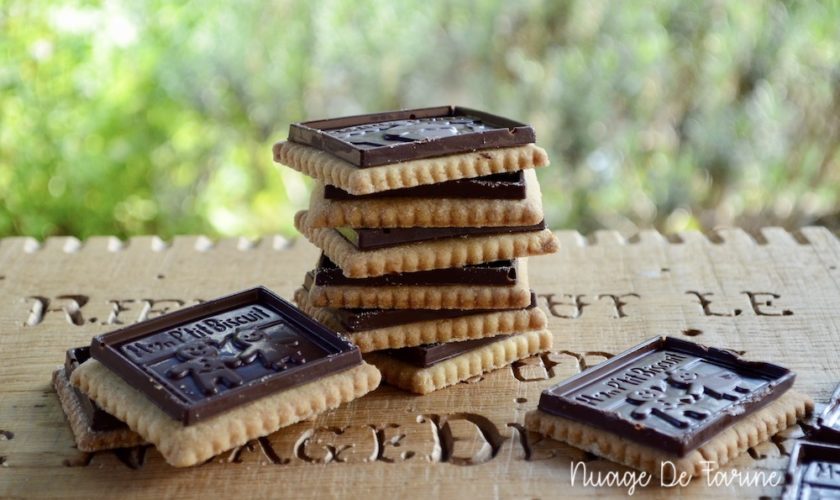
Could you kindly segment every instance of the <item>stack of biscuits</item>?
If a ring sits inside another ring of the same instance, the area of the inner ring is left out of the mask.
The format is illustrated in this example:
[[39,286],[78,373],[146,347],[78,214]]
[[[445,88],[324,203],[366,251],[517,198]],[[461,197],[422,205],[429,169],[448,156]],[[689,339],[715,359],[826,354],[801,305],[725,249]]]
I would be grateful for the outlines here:
[[308,210],[296,214],[295,227],[323,252],[295,296],[296,303],[306,313],[349,338],[381,372],[386,383],[423,395],[551,348],[552,338],[528,280],[527,257],[552,253],[558,249],[558,240],[545,226],[539,185],[533,169],[548,165],[547,153],[535,144],[535,133],[529,125],[474,110],[448,106],[357,116],[292,124],[288,140],[274,145],[274,160],[317,179]]

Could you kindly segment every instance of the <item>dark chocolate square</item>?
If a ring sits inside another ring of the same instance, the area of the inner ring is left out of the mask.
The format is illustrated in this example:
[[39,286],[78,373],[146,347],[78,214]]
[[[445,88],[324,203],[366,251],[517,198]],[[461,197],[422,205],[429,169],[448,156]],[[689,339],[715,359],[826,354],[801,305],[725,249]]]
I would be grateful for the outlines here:
[[361,363],[361,356],[357,347],[301,312],[266,288],[258,287],[181,310],[107,334],[95,337],[91,345],[91,355],[142,392],[166,413],[188,425],[264,396],[330,375]]
[[330,153],[361,168],[377,166],[411,160],[496,148],[519,146],[535,142],[535,133],[531,126],[506,118],[471,109],[452,106],[444,106],[362,115],[297,123],[290,126],[289,141],[308,145]]
[[624,438],[681,456],[698,447],[728,426],[773,401],[793,385],[795,374],[789,370],[773,364],[747,361],[726,350],[707,347],[673,337],[655,337],[544,391],[539,402],[539,409],[548,413],[578,421],[615,433]]
[[789,466],[785,475],[785,486],[782,496],[784,500],[840,498],[840,447],[826,444],[801,441],[794,445]]

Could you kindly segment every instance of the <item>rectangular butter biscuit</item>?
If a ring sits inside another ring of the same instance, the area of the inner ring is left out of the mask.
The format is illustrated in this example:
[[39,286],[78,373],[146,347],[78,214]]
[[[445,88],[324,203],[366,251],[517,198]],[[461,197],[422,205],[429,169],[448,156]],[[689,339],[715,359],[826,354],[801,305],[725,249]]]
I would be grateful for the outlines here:
[[390,273],[398,273],[450,268],[481,263],[554,253],[559,249],[559,241],[552,231],[546,229],[540,231],[454,238],[414,243],[367,251],[358,250],[333,228],[315,228],[310,224],[308,211],[299,211],[295,217],[295,226],[306,238],[325,253],[329,259],[341,268],[345,276],[352,278],[362,278],[380,276]]
[[417,346],[427,344],[472,340],[500,335],[508,335],[518,332],[544,329],[548,323],[545,314],[539,307],[524,309],[506,310],[431,321],[423,321],[362,331],[348,332],[327,308],[314,307],[309,303],[307,290],[301,288],[296,291],[294,298],[299,308],[315,319],[347,337],[365,353],[373,351]]
[[526,198],[522,200],[439,198],[405,198],[358,200],[329,200],[324,198],[324,183],[318,183],[312,193],[309,208],[309,222],[312,227],[392,228],[435,227],[525,226],[537,224],[544,219],[540,187],[535,172],[530,169],[525,171]]
[[381,380],[377,369],[367,363],[261,398],[188,426],[166,414],[148,398],[98,361],[91,359],[80,365],[71,375],[71,382],[104,409],[127,424],[135,432],[156,446],[167,462],[176,467],[185,467],[201,463],[224,451],[244,444],[249,440],[270,434],[281,428],[312,417],[358,398],[375,389]]
[[418,394],[427,394],[490,371],[505,367],[516,361],[551,349],[553,341],[552,333],[547,330],[517,333],[498,341],[424,368],[396,359],[384,353],[373,353],[366,355],[366,360],[373,364],[381,371],[383,379],[389,384],[404,390]]
[[763,408],[727,427],[696,449],[682,457],[626,439],[608,430],[538,410],[527,413],[525,417],[525,426],[528,430],[571,445],[612,461],[670,480],[676,477],[701,476],[709,461],[708,470],[714,470],[727,464],[750,448],[768,440],[774,435],[801,420],[813,411],[813,403],[809,397],[791,390]]
[[403,162],[375,167],[359,168],[331,154],[309,146],[292,142],[279,142],[273,146],[274,161],[289,167],[321,181],[338,187],[354,195],[362,195],[383,191],[439,183],[446,181],[547,166],[549,162],[547,152],[534,144],[514,147],[482,150],[473,152]]

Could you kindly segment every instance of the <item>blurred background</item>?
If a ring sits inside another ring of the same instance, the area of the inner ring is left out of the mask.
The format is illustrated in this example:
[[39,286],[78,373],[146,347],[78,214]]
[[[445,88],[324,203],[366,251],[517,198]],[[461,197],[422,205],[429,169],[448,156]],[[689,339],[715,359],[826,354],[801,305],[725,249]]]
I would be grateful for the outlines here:
[[161,0],[85,1],[0,0],[0,236],[98,235],[173,234],[244,235],[293,234],[292,213],[306,205],[310,183],[299,173],[272,164],[271,144],[286,137],[290,122],[399,108],[459,103],[532,123],[553,164],[539,172],[550,226],[588,231],[609,227],[628,235],[650,226],[666,232],[737,225],[752,229],[766,225],[840,225],[840,2],[754,1],[476,1],[470,2],[337,0],[217,1],[170,2]]

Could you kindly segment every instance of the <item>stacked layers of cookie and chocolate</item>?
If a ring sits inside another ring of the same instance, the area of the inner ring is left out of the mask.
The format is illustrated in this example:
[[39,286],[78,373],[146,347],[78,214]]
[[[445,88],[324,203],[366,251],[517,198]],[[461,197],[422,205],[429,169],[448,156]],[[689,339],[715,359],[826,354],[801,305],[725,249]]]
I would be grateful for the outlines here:
[[555,252],[559,243],[545,226],[539,185],[533,169],[549,164],[546,153],[535,144],[535,133],[530,126],[486,113],[454,107],[439,107],[292,124],[288,141],[275,145],[275,159],[318,180],[308,209],[296,215],[295,226],[323,252],[295,297],[301,309],[346,335],[365,352],[382,351],[368,357],[381,370],[386,381],[411,391],[425,393],[549,348],[551,336],[528,282],[527,257]]

